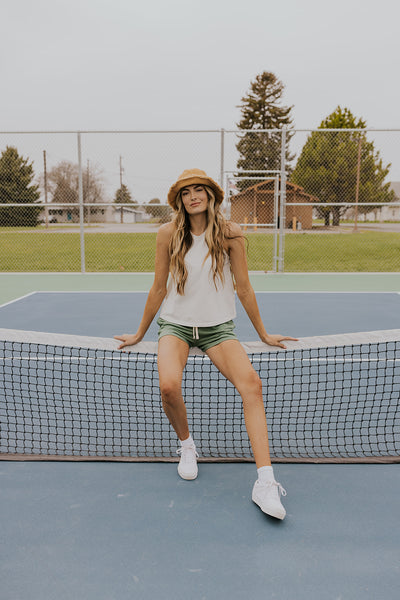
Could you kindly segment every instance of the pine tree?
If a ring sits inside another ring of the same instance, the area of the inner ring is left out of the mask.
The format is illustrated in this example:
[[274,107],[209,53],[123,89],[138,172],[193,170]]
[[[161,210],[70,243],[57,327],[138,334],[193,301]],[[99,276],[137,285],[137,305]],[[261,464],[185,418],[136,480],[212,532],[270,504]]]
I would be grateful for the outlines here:
[[[338,227],[341,218],[348,208],[347,206],[332,206],[331,203],[355,203],[358,162],[358,154],[360,148],[359,212],[367,213],[375,209],[383,202],[391,202],[395,197],[390,188],[390,183],[385,181],[391,165],[384,166],[379,151],[375,150],[374,143],[367,140],[365,120],[355,117],[348,108],[338,106],[334,112],[321,122],[319,130],[311,133],[303,148],[291,177],[291,181],[303,187],[306,192],[317,197],[318,201],[327,205],[316,207],[319,216],[323,218],[327,227],[330,223],[330,217],[332,213],[332,224]],[[321,131],[325,129],[338,129],[344,131]],[[363,205],[363,203],[377,203],[374,205]]]
[[[265,133],[256,130],[274,129],[279,130],[292,124],[291,112],[293,107],[281,106],[284,84],[272,73],[265,71],[257,76],[250,84],[250,90],[242,99],[242,103],[239,107],[243,116],[237,125],[239,129],[248,130],[241,137],[236,147],[240,154],[237,164],[237,168],[243,170],[263,171],[268,170],[279,170],[281,166],[281,146],[282,136],[280,131],[273,131]],[[289,144],[291,135],[288,131],[286,139],[286,161],[288,166],[293,157],[289,151]],[[245,189],[255,182],[251,180],[239,180],[237,184],[239,189]],[[266,176],[261,172],[252,175]]]
[[132,197],[131,193],[128,188],[125,184],[122,184],[120,188],[116,191],[115,196],[114,203],[119,204],[132,204],[137,206],[137,202],[136,204],[132,199]]
[[357,119],[347,107],[342,109],[339,104],[335,110],[335,111],[322,121],[318,129],[366,129],[366,121],[361,118]]
[[[28,159],[18,155],[17,149],[13,147],[8,147],[2,153],[0,157],[0,204],[28,203],[33,205],[38,202],[40,197],[39,186],[33,183],[34,177],[33,163],[29,163]],[[41,208],[33,206],[19,207],[12,206],[0,208],[0,226],[23,227],[34,227],[38,225]]]
[[[116,191],[114,201],[115,204],[131,204],[136,207],[138,205],[132,200],[132,196],[127,186],[121,183],[121,187]],[[119,206],[120,214],[120,222],[123,223],[124,221],[124,206]]]

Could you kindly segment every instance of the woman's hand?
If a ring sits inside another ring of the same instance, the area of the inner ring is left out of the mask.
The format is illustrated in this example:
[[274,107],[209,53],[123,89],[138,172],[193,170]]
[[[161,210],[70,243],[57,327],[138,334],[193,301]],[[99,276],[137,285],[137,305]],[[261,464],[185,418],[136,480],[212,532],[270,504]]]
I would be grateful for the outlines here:
[[263,338],[262,341],[267,344],[271,346],[277,346],[281,348],[286,349],[286,346],[281,342],[286,340],[293,341],[299,341],[297,340],[299,339],[286,336],[282,336],[277,334],[278,335],[268,335]]
[[114,336],[114,339],[116,339],[122,342],[124,342],[117,348],[119,349],[123,349],[124,347],[134,345],[141,341],[142,337],[136,333],[137,334],[125,334],[118,336]]

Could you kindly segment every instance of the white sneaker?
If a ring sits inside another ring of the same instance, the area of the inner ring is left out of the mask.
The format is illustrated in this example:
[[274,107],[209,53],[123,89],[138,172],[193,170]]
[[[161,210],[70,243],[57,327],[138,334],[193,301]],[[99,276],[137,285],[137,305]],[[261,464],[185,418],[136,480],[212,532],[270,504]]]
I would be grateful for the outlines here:
[[198,456],[195,445],[187,447],[183,446],[176,451],[180,456],[180,461],[178,465],[178,473],[180,477],[186,480],[192,480],[196,478],[198,474],[197,460]]
[[252,493],[252,499],[261,509],[265,513],[278,519],[284,519],[286,512],[280,500],[280,495],[286,496],[286,492],[279,482],[274,481],[262,482],[258,479],[254,485]]

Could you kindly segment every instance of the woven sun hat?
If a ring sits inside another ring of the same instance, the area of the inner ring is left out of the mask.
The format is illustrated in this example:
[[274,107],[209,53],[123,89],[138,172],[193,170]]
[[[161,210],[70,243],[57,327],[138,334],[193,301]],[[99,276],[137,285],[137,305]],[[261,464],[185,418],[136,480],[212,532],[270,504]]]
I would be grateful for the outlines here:
[[168,202],[173,209],[177,211],[176,201],[176,197],[179,191],[183,188],[190,185],[199,184],[209,186],[214,191],[216,200],[219,205],[222,201],[224,196],[224,192],[218,184],[201,169],[194,168],[185,170],[178,178],[176,182],[171,187],[168,193]]

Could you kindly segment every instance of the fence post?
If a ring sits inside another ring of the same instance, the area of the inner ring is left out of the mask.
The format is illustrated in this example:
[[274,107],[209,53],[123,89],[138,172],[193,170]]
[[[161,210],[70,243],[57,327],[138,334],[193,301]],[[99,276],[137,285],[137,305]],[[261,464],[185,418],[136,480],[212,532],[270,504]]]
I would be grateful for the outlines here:
[[79,206],[80,228],[80,244],[81,266],[81,272],[85,274],[85,254],[84,231],[84,218],[83,195],[82,163],[81,148],[81,136],[80,132],[77,133],[78,151],[78,190]]
[[278,272],[280,273],[284,272],[285,234],[286,208],[286,138],[287,128],[285,125],[282,129],[281,146],[281,164],[280,168],[281,172],[280,200],[279,223],[279,265]]
[[273,247],[273,271],[275,274],[278,270],[278,237],[279,239],[278,230],[278,226],[279,204],[279,186],[280,182],[279,179],[279,175],[275,175],[274,180],[274,216],[273,214],[274,224],[273,222],[274,229],[273,240],[274,238]]
[[362,140],[361,133],[359,137],[358,150],[357,166],[356,183],[356,194],[355,198],[354,221],[354,232],[358,231],[358,207],[359,197],[360,177],[361,155]]

